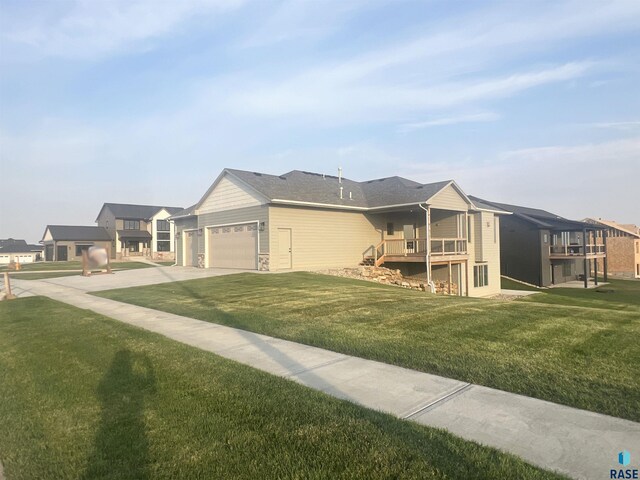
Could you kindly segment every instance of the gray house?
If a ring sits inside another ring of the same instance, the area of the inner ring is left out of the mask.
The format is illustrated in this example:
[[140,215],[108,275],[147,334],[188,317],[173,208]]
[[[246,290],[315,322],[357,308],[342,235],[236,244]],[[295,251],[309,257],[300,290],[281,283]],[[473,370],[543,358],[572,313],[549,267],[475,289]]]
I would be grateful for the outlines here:
[[142,256],[160,260],[174,258],[174,230],[172,224],[167,220],[171,215],[181,211],[183,207],[176,207],[145,205],[113,203],[104,203],[95,221],[108,232],[112,240],[111,258],[120,259],[132,256]]
[[580,279],[587,287],[590,276],[598,283],[597,270],[603,271],[605,281],[607,277],[606,231],[602,236],[603,227],[585,222],[570,220],[544,210],[495,202],[481,199],[471,196],[472,201],[510,212],[509,216],[503,218],[500,227],[501,246],[500,259],[501,271],[503,275],[542,287],[546,287]]
[[500,292],[499,217],[508,214],[500,208],[473,203],[453,180],[424,184],[400,177],[391,177],[359,182],[345,178],[295,170],[279,176],[226,168],[195,205],[170,217],[176,228],[176,264],[187,266],[283,271],[294,269],[306,270],[355,266],[363,262],[402,270],[404,274],[436,284],[452,295],[486,296]]

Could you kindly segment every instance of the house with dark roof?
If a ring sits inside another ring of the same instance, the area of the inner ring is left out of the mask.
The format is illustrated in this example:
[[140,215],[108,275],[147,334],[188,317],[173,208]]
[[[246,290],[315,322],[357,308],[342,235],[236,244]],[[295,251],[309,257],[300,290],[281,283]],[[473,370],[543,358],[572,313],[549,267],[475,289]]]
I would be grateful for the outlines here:
[[167,220],[170,216],[181,211],[183,207],[178,207],[109,203],[104,203],[95,221],[101,227],[108,232],[112,240],[111,256],[115,259],[120,259],[132,256],[142,256],[154,259],[174,259],[174,226]]
[[603,228],[597,233],[601,238],[607,237],[607,266],[608,274],[614,276],[624,278],[640,278],[640,227],[630,224],[621,224],[617,222],[600,218],[585,218],[585,222],[601,226]]
[[279,176],[225,168],[197,204],[173,215],[170,220],[176,225],[176,261],[178,265],[275,271],[324,269],[334,267],[350,267],[365,263],[399,269],[406,275],[422,279],[437,290],[459,295],[480,296],[491,295],[500,292],[499,217],[508,213],[496,207],[475,204],[453,180],[424,184],[396,176],[360,182],[341,177],[295,170]]
[[502,275],[542,287],[546,287],[579,280],[583,282],[585,287],[589,287],[589,279],[593,277],[593,284],[598,284],[598,271],[602,271],[605,282],[607,278],[607,241],[606,234],[600,226],[590,223],[568,219],[544,210],[490,201],[471,196],[472,202],[500,209],[512,213],[508,217],[504,217],[500,226],[500,239],[501,245],[500,260]]
[[82,261],[82,252],[93,246],[101,247],[110,251],[112,240],[108,232],[103,227],[91,226],[53,225],[47,225],[40,243],[44,246],[45,261]]
[[0,239],[0,264],[9,264],[14,262],[23,263],[30,263],[42,260],[43,247],[40,245],[35,245],[27,244],[26,240],[9,238],[10,239]]

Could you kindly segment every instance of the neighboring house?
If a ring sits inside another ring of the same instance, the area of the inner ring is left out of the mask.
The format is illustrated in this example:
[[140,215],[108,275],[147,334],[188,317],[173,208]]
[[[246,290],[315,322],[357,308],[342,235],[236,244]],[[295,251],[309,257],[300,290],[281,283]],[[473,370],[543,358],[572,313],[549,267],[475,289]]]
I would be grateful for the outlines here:
[[177,232],[177,263],[181,265],[278,271],[297,269],[308,270],[356,266],[363,262],[399,269],[406,275],[447,285],[446,290],[458,295],[485,296],[500,292],[499,215],[508,213],[497,208],[473,203],[453,180],[424,185],[398,176],[359,182],[338,177],[300,171],[293,171],[280,176],[229,169],[225,169],[195,206],[171,217]]
[[8,264],[13,262],[24,263],[30,263],[42,260],[43,247],[39,245],[30,245],[24,240],[18,240],[10,238],[8,239],[0,239],[0,264]]
[[94,246],[105,248],[110,252],[111,246],[111,238],[108,232],[103,227],[87,226],[48,225],[40,242],[44,245],[45,261],[63,261],[82,260],[82,251]]
[[109,203],[104,203],[95,221],[101,227],[107,230],[112,240],[112,258],[121,259],[130,256],[143,256],[155,259],[174,259],[174,226],[167,220],[171,215],[182,210],[182,207],[174,207]]
[[585,218],[585,222],[601,226],[604,229],[600,233],[603,237],[606,232],[607,244],[607,268],[610,275],[628,278],[640,278],[640,228],[634,225],[630,225],[620,224],[614,221],[590,218]]
[[[598,270],[603,271],[606,281],[607,269],[607,257],[605,241],[601,234],[602,228],[593,224],[570,220],[544,210],[501,203],[484,200],[471,196],[471,201],[480,202],[509,212],[513,215],[504,218],[500,226],[501,248],[501,270],[503,275],[542,287],[546,287],[571,281],[582,280],[587,287],[590,274]],[[594,279],[597,284],[597,274]]]

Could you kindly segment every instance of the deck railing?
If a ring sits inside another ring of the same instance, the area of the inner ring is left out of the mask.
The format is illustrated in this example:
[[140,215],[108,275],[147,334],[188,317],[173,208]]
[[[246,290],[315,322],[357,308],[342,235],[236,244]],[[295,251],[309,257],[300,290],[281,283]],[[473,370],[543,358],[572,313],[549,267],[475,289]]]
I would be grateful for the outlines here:
[[[423,256],[427,254],[427,239],[387,239],[379,243],[375,248],[375,258],[378,259],[384,256]],[[450,255],[467,255],[467,240],[463,238],[439,238],[430,240],[430,251],[431,255],[439,256]]]
[[[555,256],[567,256],[565,257],[581,256],[585,256],[585,246],[578,244],[570,244],[566,245],[550,245],[550,255]],[[603,244],[588,244],[586,247],[586,254],[589,255],[605,254],[605,248]]]
[[463,238],[440,238],[440,239],[431,239],[431,250],[430,252],[432,256],[437,255],[467,255],[467,240]]

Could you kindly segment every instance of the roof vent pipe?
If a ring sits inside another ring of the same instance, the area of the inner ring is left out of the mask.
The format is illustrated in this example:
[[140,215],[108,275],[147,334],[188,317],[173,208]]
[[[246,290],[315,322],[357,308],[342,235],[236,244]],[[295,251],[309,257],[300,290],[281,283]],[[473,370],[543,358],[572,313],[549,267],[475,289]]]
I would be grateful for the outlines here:
[[340,199],[343,199],[343,188],[341,185],[340,190]]
[[338,170],[338,175],[339,183],[342,183],[342,167],[339,167]]

